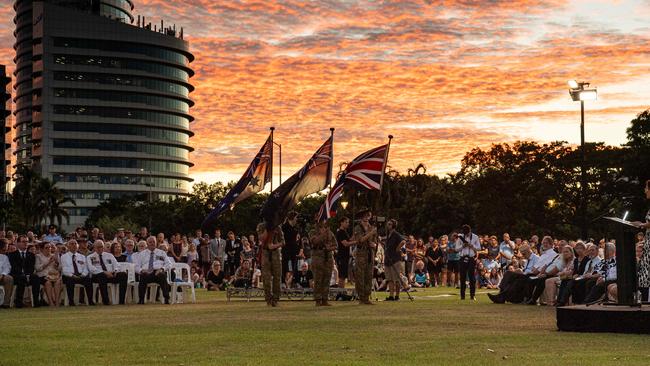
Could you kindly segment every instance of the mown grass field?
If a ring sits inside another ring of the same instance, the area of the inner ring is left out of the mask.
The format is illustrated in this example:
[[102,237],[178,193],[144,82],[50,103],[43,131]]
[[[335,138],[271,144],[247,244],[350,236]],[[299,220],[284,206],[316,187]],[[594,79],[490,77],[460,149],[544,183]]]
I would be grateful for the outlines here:
[[650,337],[640,335],[591,334],[563,333],[556,330],[554,308],[491,304],[484,293],[479,295],[478,302],[460,301],[456,290],[443,288],[422,290],[414,294],[416,301],[381,302],[374,306],[360,306],[352,302],[336,303],[330,308],[315,308],[312,302],[282,302],[278,308],[267,308],[263,302],[226,301],[224,295],[197,290],[197,304],[127,306],[23,309],[0,310],[0,365],[288,365],[295,364],[318,365],[555,365],[650,365]]

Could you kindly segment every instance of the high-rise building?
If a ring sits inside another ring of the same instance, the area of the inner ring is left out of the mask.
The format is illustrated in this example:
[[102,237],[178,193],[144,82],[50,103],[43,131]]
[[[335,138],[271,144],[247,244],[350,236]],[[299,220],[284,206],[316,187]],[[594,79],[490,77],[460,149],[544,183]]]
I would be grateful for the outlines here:
[[10,89],[11,79],[6,73],[6,66],[0,64],[0,83],[3,89],[1,92],[0,103],[2,107],[0,110],[0,116],[2,131],[2,154],[0,158],[0,205],[6,201],[6,194],[9,188],[8,183],[10,179],[10,174],[11,138],[11,125],[8,117],[11,115],[11,96]]
[[30,164],[43,176],[51,179],[77,203],[68,209],[71,219],[69,227],[82,225],[91,210],[104,200],[125,195],[139,195],[145,199],[167,199],[188,194],[192,180],[189,176],[191,148],[189,144],[192,100],[188,97],[193,88],[189,81],[193,73],[189,65],[193,58],[182,32],[161,23],[153,26],[140,17],[136,20],[132,14],[133,4],[130,0],[63,0],[37,1],[17,0],[15,4],[16,44],[15,97],[15,119],[16,165]]

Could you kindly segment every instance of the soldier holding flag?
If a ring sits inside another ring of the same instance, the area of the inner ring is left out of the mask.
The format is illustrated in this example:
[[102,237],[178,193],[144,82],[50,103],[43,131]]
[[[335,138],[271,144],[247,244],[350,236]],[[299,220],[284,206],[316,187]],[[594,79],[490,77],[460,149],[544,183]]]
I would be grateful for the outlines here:
[[360,304],[369,305],[374,305],[370,300],[374,259],[374,252],[377,247],[378,239],[377,228],[371,225],[369,221],[372,215],[370,210],[364,209],[359,212],[360,222],[354,229],[354,241],[356,242],[355,259],[355,286],[359,299]]
[[280,250],[285,244],[283,232],[278,225],[273,230],[269,230],[264,222],[257,225],[258,236],[262,250],[261,258],[262,268],[262,278],[266,301],[268,306],[276,307],[278,303],[281,289],[282,267]]
[[328,303],[329,291],[329,285],[334,265],[334,260],[333,253],[337,247],[337,241],[335,236],[328,226],[326,221],[316,223],[316,228],[309,233],[309,236],[312,247],[312,268],[314,276],[314,299],[317,306],[332,306]]

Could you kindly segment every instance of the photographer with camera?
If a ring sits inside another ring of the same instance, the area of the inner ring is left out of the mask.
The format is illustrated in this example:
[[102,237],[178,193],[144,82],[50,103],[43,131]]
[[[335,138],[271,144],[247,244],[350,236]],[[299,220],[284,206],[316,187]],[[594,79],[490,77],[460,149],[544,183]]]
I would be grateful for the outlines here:
[[481,249],[479,237],[471,231],[471,227],[466,224],[462,226],[462,234],[458,235],[459,243],[458,241],[456,250],[458,250],[460,255],[459,270],[460,268],[460,294],[461,300],[465,300],[466,288],[466,280],[469,280],[470,288],[470,296],[472,300],[476,300],[475,296],[476,288],[475,270],[477,254]]

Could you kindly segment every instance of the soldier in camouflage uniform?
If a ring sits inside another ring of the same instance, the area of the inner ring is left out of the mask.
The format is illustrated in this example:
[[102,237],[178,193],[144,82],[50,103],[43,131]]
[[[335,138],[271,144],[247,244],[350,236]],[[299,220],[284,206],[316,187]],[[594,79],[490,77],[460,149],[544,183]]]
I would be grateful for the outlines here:
[[372,279],[374,260],[374,251],[377,246],[378,239],[376,227],[370,225],[369,221],[372,213],[368,210],[362,210],[359,214],[361,223],[355,226],[353,238],[356,243],[355,258],[355,286],[359,299],[360,304],[373,305],[370,298],[372,283]]
[[260,223],[257,227],[257,231],[262,249],[261,257],[262,271],[262,276],[263,284],[267,305],[276,307],[279,300],[281,288],[282,268],[280,248],[284,245],[284,234],[279,226],[275,228],[272,239],[267,240],[267,231],[265,223]]
[[312,269],[314,277],[314,299],[317,306],[331,306],[328,301],[329,291],[329,286],[334,265],[334,260],[333,253],[337,247],[337,243],[335,235],[328,227],[326,222],[322,222],[317,224],[316,228],[309,233],[309,237],[312,248]]

